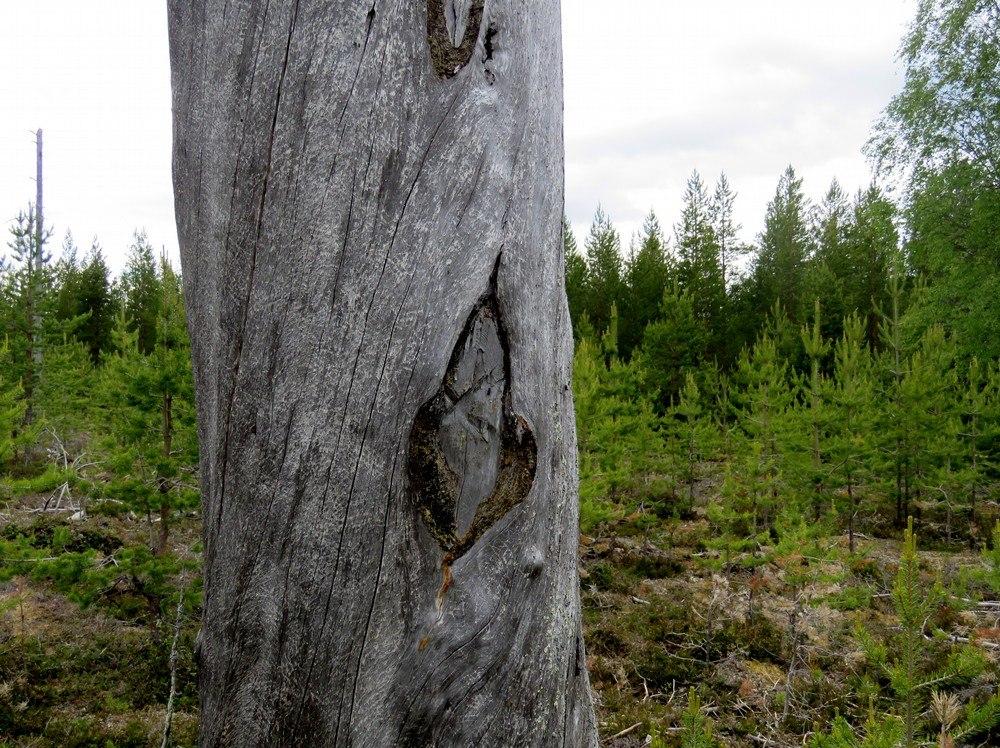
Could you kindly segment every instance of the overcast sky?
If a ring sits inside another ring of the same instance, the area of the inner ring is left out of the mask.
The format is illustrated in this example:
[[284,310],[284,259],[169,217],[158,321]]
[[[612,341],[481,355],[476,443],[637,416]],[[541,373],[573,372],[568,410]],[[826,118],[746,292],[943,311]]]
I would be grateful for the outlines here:
[[[712,183],[724,169],[738,193],[737,212],[746,240],[756,236],[779,173],[791,162],[805,178],[807,192],[818,198],[835,175],[851,192],[868,184],[871,176],[860,150],[875,118],[902,82],[895,53],[915,0],[698,0],[563,0],[566,82],[567,212],[581,240],[597,204],[603,204],[627,240],[652,207],[667,227],[676,220],[685,179],[696,168]],[[7,222],[34,197],[34,129],[45,128],[46,217],[60,240],[68,227],[84,248],[96,234],[114,268],[121,267],[134,228],[146,228],[154,244],[176,254],[170,175],[170,109],[165,0],[0,0],[0,220]]]

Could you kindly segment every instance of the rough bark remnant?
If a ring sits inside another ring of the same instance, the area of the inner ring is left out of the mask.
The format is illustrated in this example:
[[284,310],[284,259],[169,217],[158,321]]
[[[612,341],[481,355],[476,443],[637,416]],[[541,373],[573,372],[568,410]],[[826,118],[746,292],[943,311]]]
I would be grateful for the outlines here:
[[432,62],[438,75],[443,78],[452,78],[470,61],[475,47],[482,22],[484,7],[484,0],[428,0],[427,30]]
[[199,657],[202,746],[593,746],[596,740],[580,627],[577,563],[576,447],[570,381],[571,339],[562,276],[562,85],[559,0],[168,0],[173,77],[175,193],[198,396],[205,530],[205,603]]

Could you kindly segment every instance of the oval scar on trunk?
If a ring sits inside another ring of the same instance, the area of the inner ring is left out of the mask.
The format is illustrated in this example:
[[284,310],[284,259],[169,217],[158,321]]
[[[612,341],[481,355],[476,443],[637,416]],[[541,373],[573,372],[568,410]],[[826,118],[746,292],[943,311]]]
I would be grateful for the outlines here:
[[510,360],[506,333],[496,296],[492,290],[475,305],[453,352],[440,388],[418,411],[411,430],[408,451],[408,469],[410,488],[425,524],[445,554],[443,563],[448,566],[470,549],[486,531],[505,516],[527,496],[534,482],[538,448],[528,421],[511,409]]

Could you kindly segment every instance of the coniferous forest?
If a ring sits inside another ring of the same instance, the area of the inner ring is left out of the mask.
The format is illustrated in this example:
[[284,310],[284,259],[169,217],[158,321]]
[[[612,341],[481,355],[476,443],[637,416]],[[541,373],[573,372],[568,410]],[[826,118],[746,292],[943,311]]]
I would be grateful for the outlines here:
[[[1000,131],[1000,8],[986,0],[923,0],[901,48],[906,82],[873,129],[867,152],[879,179],[853,195],[839,185],[806,185],[791,165],[778,176],[760,235],[749,240],[733,216],[740,185],[691,173],[679,216],[648,215],[639,234],[626,240],[599,207],[586,237],[564,228],[565,282],[575,341],[574,383],[580,474],[580,570],[588,663],[604,745],[612,746],[810,746],[822,748],[1000,745]],[[13,222],[0,279],[0,461],[0,746],[85,746],[194,745],[197,736],[196,641],[201,596],[198,455],[189,344],[179,272],[137,232],[124,270],[114,277],[97,243],[82,252],[68,231],[61,243],[28,206]]]

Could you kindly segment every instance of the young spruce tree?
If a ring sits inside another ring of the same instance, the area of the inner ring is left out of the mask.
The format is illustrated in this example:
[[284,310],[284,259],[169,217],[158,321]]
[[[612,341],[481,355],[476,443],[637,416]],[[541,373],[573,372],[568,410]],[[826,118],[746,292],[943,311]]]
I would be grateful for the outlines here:
[[668,423],[669,443],[675,475],[685,494],[685,503],[689,506],[694,504],[695,496],[695,487],[702,476],[705,461],[710,458],[717,439],[717,433],[714,423],[705,411],[703,404],[703,399],[694,374],[690,372],[686,375],[685,384],[680,393],[677,404],[670,409]]
[[855,528],[858,515],[862,508],[863,491],[869,474],[870,457],[873,446],[871,437],[875,416],[873,405],[874,394],[871,357],[865,342],[864,322],[854,313],[845,320],[843,336],[836,345],[834,384],[831,393],[832,406],[831,431],[831,458],[834,486],[842,491],[838,514],[846,520],[850,553],[855,553]]
[[620,304],[622,299],[624,268],[620,238],[608,215],[599,207],[596,213],[585,243],[587,274],[587,314],[591,322],[599,332],[603,332],[610,322],[612,307]]
[[709,355],[717,355],[721,342],[719,338],[724,329],[723,318],[726,302],[725,274],[720,261],[720,247],[712,222],[712,201],[699,174],[695,171],[689,179],[683,198],[684,202],[680,221],[675,227],[676,244],[678,255],[678,277],[681,286],[691,299],[695,316],[709,332]]
[[140,329],[123,314],[119,315],[114,334],[117,349],[103,369],[103,385],[111,422],[112,466],[117,474],[115,489],[120,498],[152,519],[153,512],[159,516],[158,532],[150,545],[158,555],[168,549],[170,524],[175,510],[194,505],[197,495],[184,478],[183,469],[195,463],[197,449],[189,349],[179,279],[165,261],[156,282],[159,287],[152,348],[148,354],[142,351],[139,340]]
[[794,504],[788,488],[788,456],[797,450],[795,444],[797,432],[789,417],[795,401],[795,394],[789,383],[787,363],[779,357],[775,343],[770,337],[764,335],[750,353],[744,352],[740,359],[738,377],[743,386],[742,401],[737,404],[737,416],[741,437],[737,455],[731,460],[723,488],[722,520],[729,528],[730,534],[743,536],[749,541],[760,534],[775,537],[775,524],[779,511],[791,509]]
[[806,481],[806,490],[809,494],[813,517],[818,520],[822,515],[827,502],[828,486],[827,468],[829,447],[827,437],[830,428],[829,381],[823,370],[826,358],[830,350],[830,343],[823,337],[821,307],[817,299],[812,324],[802,328],[801,341],[809,363],[809,371],[804,380],[802,388],[805,400],[804,412],[809,438],[809,456],[808,465],[805,469]]
[[626,265],[624,298],[621,309],[622,314],[620,336],[621,357],[627,360],[635,349],[640,346],[646,327],[657,318],[659,308],[665,291],[672,282],[675,272],[673,258],[669,254],[659,221],[651,211],[644,222],[643,229],[638,237],[634,252]]

